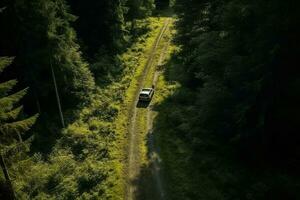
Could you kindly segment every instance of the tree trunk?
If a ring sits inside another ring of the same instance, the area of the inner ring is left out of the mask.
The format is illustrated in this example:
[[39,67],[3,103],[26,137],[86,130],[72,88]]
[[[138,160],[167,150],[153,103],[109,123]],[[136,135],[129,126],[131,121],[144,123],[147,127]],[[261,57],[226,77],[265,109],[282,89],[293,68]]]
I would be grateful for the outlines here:
[[131,31],[133,32],[135,28],[135,19],[133,19],[131,23]]
[[5,178],[8,186],[11,192],[12,199],[16,199],[15,196],[14,190],[12,184],[12,182],[11,182],[9,174],[5,163],[4,158],[1,152],[0,155],[0,164]]
[[23,140],[21,135],[18,131],[17,135],[18,133],[18,138],[20,143],[22,144],[23,142]]
[[41,109],[40,102],[38,96],[34,90],[34,95],[36,99],[36,103],[37,109],[39,114],[41,114]]
[[59,112],[60,117],[63,129],[65,126],[64,119],[62,111],[60,99],[57,86],[55,75],[52,64],[52,62],[50,61],[52,76],[54,84],[56,96],[58,106]]

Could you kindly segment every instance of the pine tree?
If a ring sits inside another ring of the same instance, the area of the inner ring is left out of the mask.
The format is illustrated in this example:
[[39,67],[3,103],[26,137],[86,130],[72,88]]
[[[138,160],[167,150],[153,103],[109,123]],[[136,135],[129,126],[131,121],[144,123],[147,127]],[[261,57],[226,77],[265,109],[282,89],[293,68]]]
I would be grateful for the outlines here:
[[113,50],[118,53],[119,49],[123,49],[124,39],[125,26],[124,17],[124,2],[121,0],[117,0],[119,1],[109,1],[109,3],[108,10],[110,14],[109,15],[110,22],[107,22],[111,25],[109,27],[109,31],[112,35],[112,38]]
[[125,8],[125,4],[126,0],[118,0],[114,1],[108,0],[100,0],[102,1],[94,0],[81,1],[79,0],[68,0],[75,15],[80,16],[75,22],[75,26],[83,46],[86,57],[92,60],[97,56],[98,56],[99,50],[106,52],[110,54],[116,54],[121,50],[124,45],[125,23],[124,18]]
[[170,0],[156,0],[155,2],[157,10],[158,9],[163,9],[167,8],[170,4]]
[[127,6],[128,10],[126,13],[126,21],[130,21],[132,23],[131,30],[134,30],[135,26],[136,19],[139,19],[144,18],[150,15],[151,15],[152,11],[154,8],[154,0],[128,0],[126,3],[126,8]]
[[[9,94],[13,88],[17,84],[17,80],[11,80],[0,84],[0,164],[6,180],[7,184],[10,188],[14,196],[12,184],[7,167],[5,163],[6,156],[6,152],[17,146],[22,145],[23,142],[21,134],[25,132],[30,129],[37,119],[37,115],[35,115],[26,119],[18,119],[23,107],[19,106],[15,107],[15,106],[26,93],[27,89],[22,90],[13,94]],[[11,63],[12,59],[3,56],[0,60],[0,73]]]
[[18,64],[23,66],[24,82],[30,86],[41,100],[41,107],[47,111],[55,110],[56,103],[55,98],[55,88],[53,84],[51,64],[56,76],[57,85],[61,98],[62,104],[65,109],[74,107],[74,105],[82,104],[88,101],[90,95],[94,88],[94,80],[86,62],[82,58],[77,42],[76,33],[70,24],[77,18],[69,13],[69,8],[64,0],[33,0],[29,2],[22,0],[16,0],[15,6],[17,15],[19,22],[19,33],[21,33],[19,39],[19,49],[22,54],[18,54],[17,59]]

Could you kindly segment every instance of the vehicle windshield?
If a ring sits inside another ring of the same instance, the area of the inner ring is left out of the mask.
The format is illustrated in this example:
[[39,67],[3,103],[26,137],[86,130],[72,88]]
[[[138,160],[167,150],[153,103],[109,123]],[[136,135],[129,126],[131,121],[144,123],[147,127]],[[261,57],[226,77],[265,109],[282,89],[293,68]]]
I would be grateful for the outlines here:
[[151,89],[145,88],[147,89],[142,89],[142,91],[147,92],[151,91]]
[[140,94],[141,97],[148,97],[150,95],[146,94]]

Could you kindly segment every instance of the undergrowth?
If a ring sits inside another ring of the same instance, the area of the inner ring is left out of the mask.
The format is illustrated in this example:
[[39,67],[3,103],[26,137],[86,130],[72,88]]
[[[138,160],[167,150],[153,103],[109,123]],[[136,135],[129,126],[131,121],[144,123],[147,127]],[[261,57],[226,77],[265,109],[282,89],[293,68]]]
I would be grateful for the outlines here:
[[12,176],[17,195],[19,199],[51,199],[55,200],[64,199],[111,199],[115,200],[119,199],[123,199],[125,185],[124,170],[126,156],[125,152],[127,137],[127,114],[134,88],[129,86],[137,84],[134,77],[138,77],[141,73],[153,43],[160,29],[159,28],[163,22],[163,18],[147,18],[150,31],[140,36],[132,46],[125,52],[118,56],[118,64],[120,64],[122,69],[117,76],[113,73],[107,73],[109,83],[98,81],[98,85],[96,90],[92,97],[91,104],[87,105],[77,113],[77,118],[62,131],[62,135],[56,142],[46,159],[42,154],[36,153],[31,157],[14,166]]

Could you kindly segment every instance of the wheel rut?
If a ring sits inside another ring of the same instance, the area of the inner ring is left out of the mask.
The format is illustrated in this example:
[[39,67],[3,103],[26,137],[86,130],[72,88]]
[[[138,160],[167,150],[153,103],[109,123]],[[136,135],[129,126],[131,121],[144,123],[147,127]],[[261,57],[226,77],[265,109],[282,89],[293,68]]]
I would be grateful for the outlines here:
[[[170,21],[170,19],[166,19],[154,43],[141,76],[138,81],[138,85],[135,92],[134,100],[132,103],[129,115],[130,115],[129,130],[128,152],[127,175],[126,195],[125,200],[136,200],[138,191],[138,179],[140,172],[140,160],[139,141],[140,143],[139,133],[137,133],[137,118],[138,110],[137,106],[139,94],[139,90],[140,91],[144,85],[147,76],[150,69],[154,65],[156,52],[159,45],[165,33],[168,28]],[[147,110],[147,114],[146,118],[147,122],[147,131],[152,132],[152,121],[153,123],[150,106]],[[162,200],[164,199],[164,193],[161,184],[159,173],[153,173],[158,177],[154,177],[156,181],[157,187],[157,191],[158,189]],[[154,144],[152,134],[150,134],[149,143],[149,147],[152,152],[154,149]],[[153,170],[158,172],[159,165],[155,160],[153,168],[158,168]],[[153,81],[154,85],[157,81]],[[154,78],[155,77],[159,74],[155,74]]]

